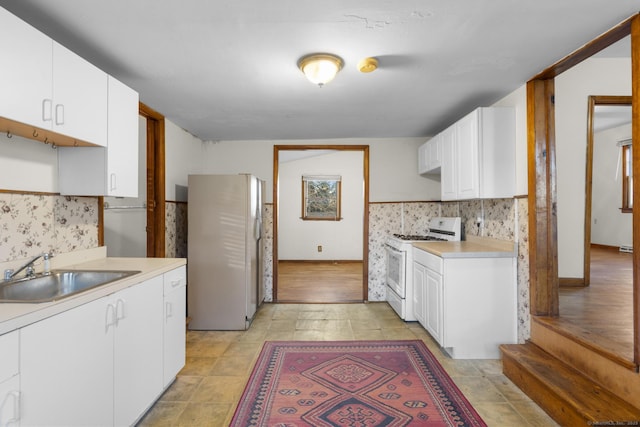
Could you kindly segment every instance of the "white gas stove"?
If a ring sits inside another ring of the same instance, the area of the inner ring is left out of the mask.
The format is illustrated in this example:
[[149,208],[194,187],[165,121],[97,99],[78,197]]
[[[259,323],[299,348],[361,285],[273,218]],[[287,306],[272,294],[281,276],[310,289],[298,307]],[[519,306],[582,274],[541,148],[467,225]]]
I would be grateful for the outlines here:
[[413,252],[412,243],[419,241],[461,241],[461,217],[435,217],[429,221],[429,227],[424,235],[416,235],[394,234],[388,237],[386,244],[386,295],[386,299],[399,316],[406,321],[417,321],[413,313]]

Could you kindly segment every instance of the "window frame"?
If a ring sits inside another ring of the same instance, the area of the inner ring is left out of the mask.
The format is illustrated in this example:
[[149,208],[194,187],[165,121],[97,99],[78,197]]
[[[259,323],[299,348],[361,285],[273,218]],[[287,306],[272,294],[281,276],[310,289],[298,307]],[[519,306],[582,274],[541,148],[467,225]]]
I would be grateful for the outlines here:
[[[304,221],[338,221],[342,220],[341,213],[341,204],[342,190],[341,185],[342,181],[340,176],[307,175],[303,175],[301,180],[302,186],[302,212],[301,219]],[[309,201],[308,192],[309,182],[332,182],[336,189],[335,202],[335,211],[333,216],[320,215],[318,214],[314,215],[313,212],[308,212],[308,199]]]

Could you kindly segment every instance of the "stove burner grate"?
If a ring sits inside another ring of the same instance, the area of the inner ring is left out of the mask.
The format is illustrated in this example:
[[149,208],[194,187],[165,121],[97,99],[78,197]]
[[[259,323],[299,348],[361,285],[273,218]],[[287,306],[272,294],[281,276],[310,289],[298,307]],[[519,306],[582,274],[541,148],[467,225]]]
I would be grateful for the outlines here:
[[398,234],[394,234],[395,237],[401,240],[414,241],[447,241],[447,239],[442,238],[434,236],[424,235],[412,235]]

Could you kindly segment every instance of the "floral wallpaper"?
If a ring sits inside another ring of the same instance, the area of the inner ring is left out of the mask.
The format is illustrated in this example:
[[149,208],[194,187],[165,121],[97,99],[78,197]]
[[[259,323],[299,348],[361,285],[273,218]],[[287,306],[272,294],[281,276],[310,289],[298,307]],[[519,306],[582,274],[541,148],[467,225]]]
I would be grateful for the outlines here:
[[187,258],[187,203],[183,202],[175,202],[165,201],[165,257],[170,258]]
[[0,262],[3,262],[32,257],[45,252],[63,253],[84,249],[98,247],[98,199],[94,197],[80,197],[39,194],[0,193]]
[[[436,216],[461,216],[465,234],[513,241],[518,243],[517,275],[518,299],[518,338],[521,343],[530,337],[529,290],[528,204],[526,198],[511,199],[496,199],[450,202],[410,202],[370,203],[369,208],[369,267],[369,301],[384,301],[386,296],[384,279],[386,267],[384,245],[387,236],[394,233],[423,234],[430,218]],[[46,251],[61,253],[98,247],[98,199],[94,197],[77,197],[52,195],[0,193],[0,262],[31,257]],[[187,257],[187,203],[166,202],[166,257]],[[263,211],[264,239],[263,237],[265,301],[273,301],[273,204],[265,204]],[[476,223],[478,215],[485,219],[479,228]]]

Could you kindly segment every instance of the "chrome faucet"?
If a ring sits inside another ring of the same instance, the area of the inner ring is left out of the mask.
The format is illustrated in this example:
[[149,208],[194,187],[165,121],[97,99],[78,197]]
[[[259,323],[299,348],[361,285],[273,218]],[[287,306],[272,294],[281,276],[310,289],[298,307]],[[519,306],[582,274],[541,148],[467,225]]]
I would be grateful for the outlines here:
[[[22,270],[26,270],[25,277],[31,277],[35,275],[35,272],[33,264],[41,257],[46,261],[48,261],[53,255],[50,253],[44,253],[38,255],[34,257],[22,266],[16,270],[8,269],[4,271],[4,280],[7,281],[12,279],[19,274]],[[45,261],[45,268],[44,275],[49,274],[48,267],[49,263]]]

